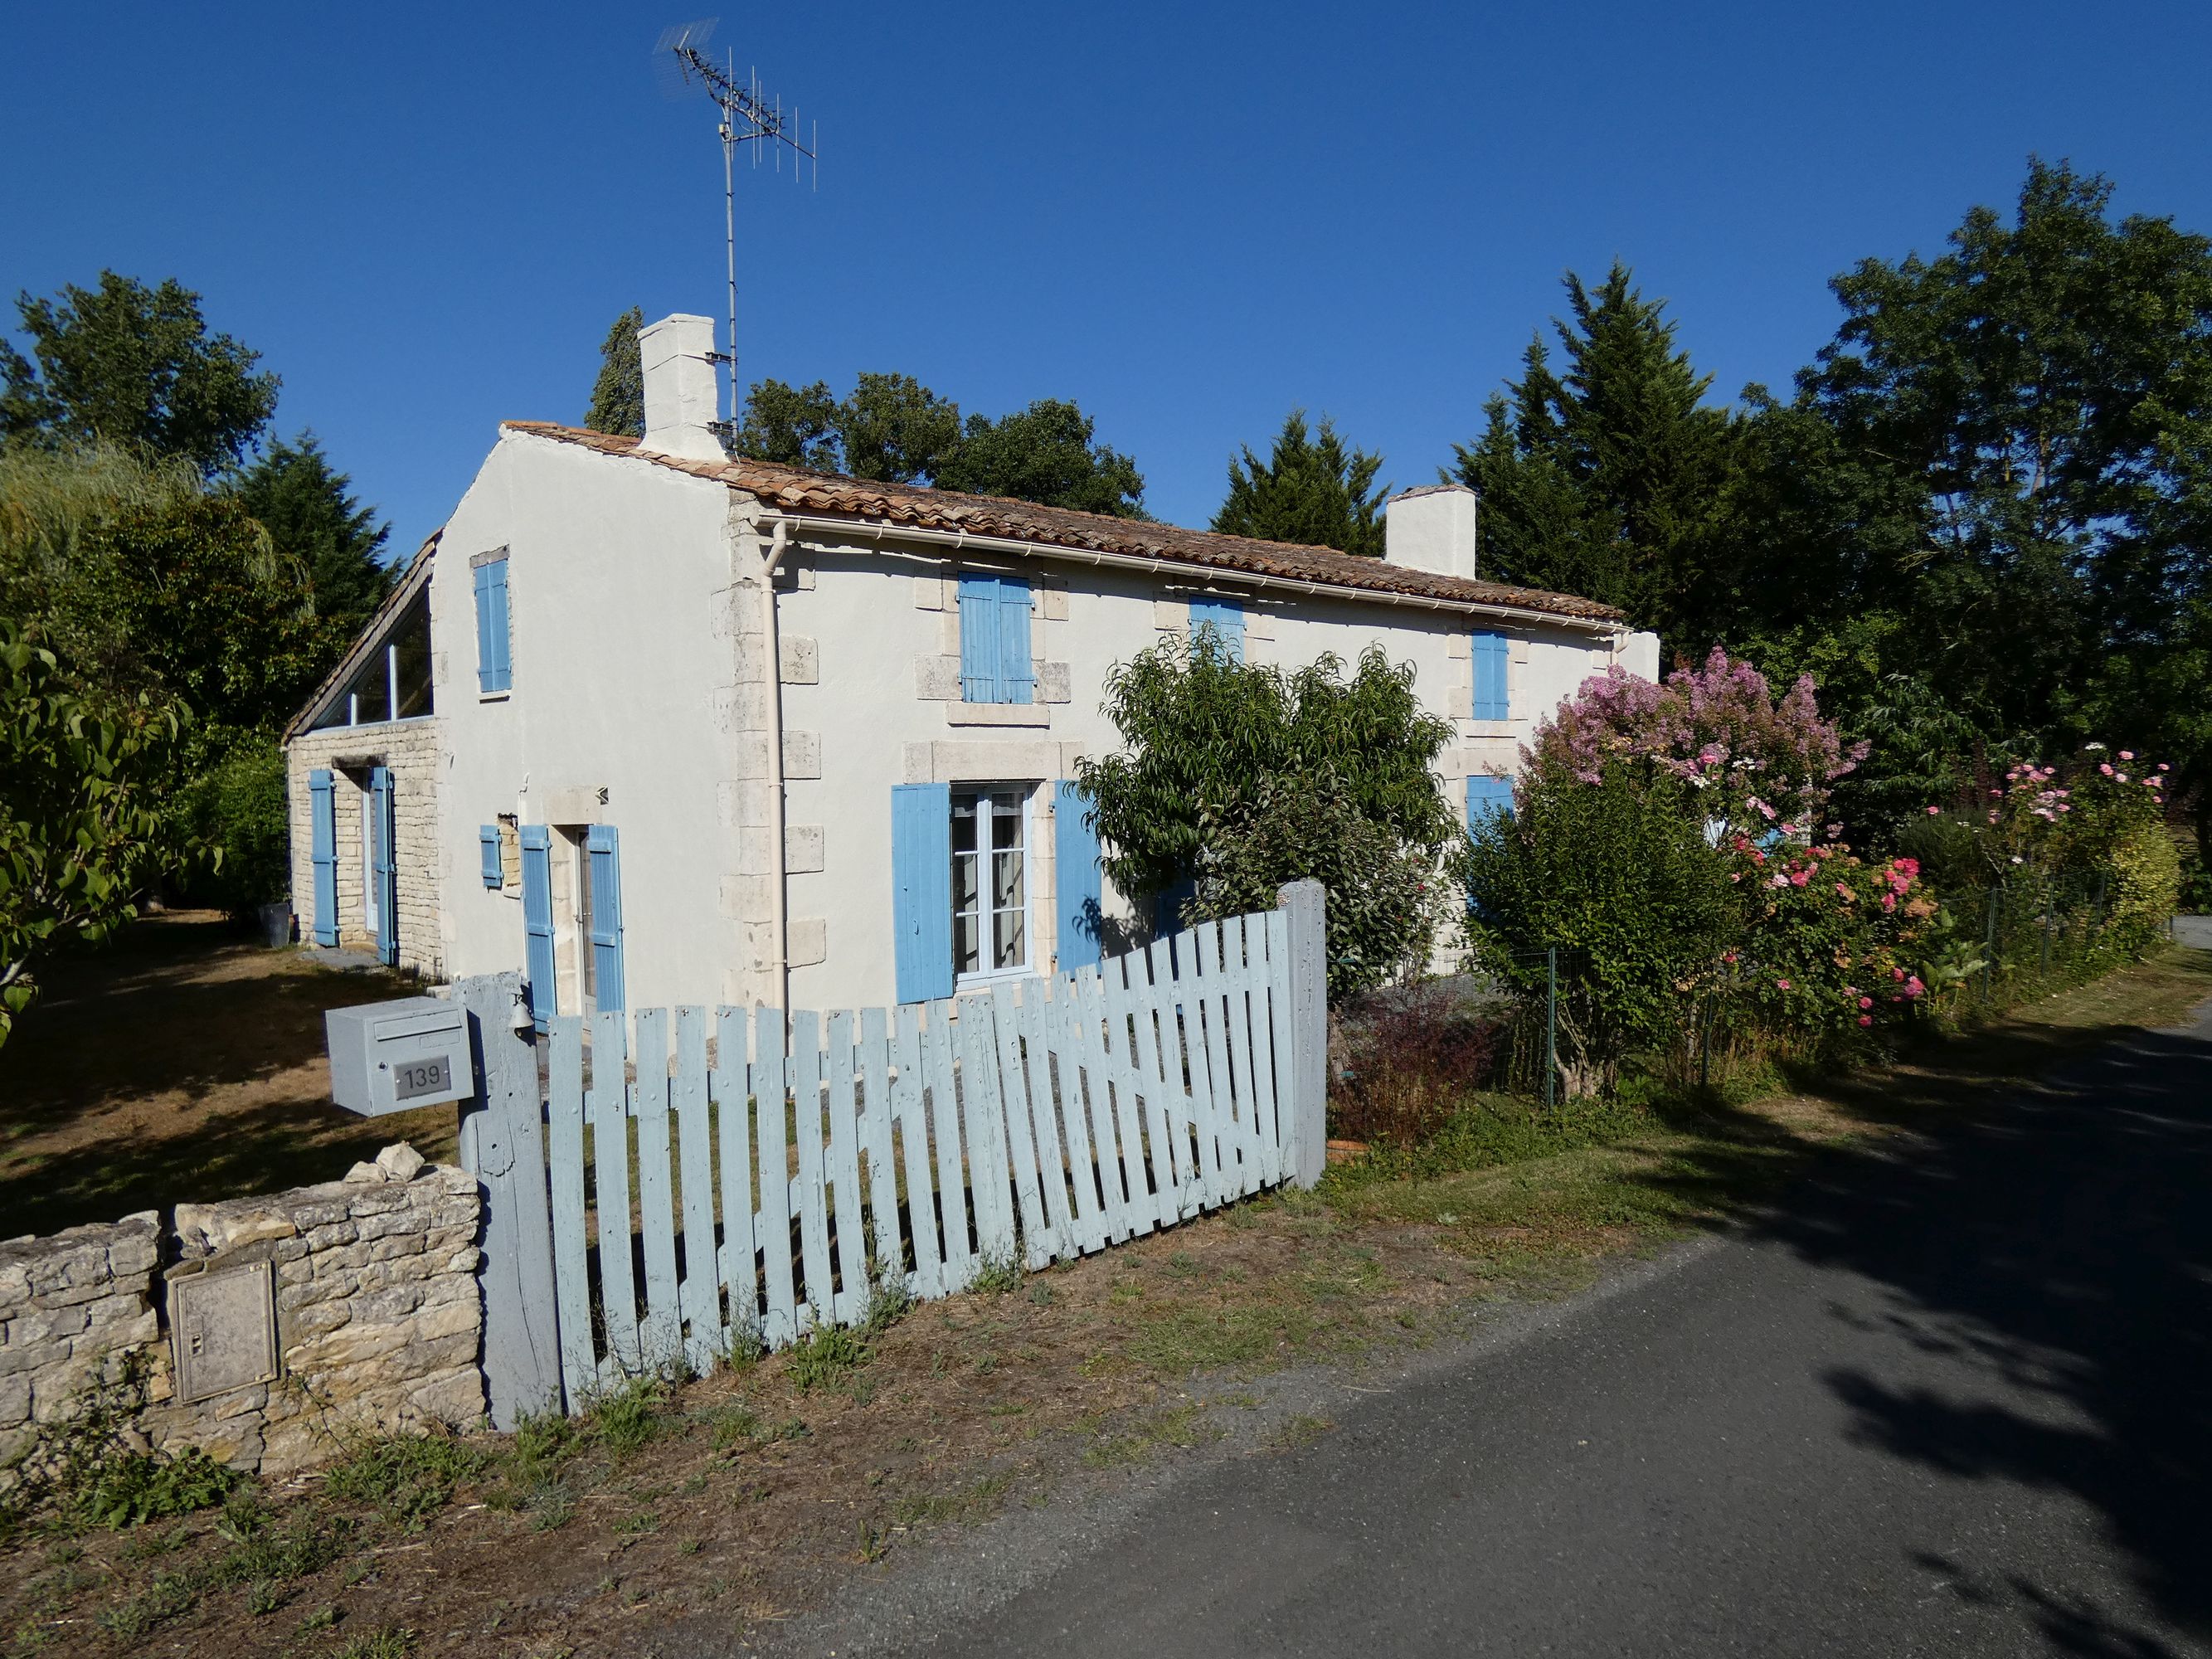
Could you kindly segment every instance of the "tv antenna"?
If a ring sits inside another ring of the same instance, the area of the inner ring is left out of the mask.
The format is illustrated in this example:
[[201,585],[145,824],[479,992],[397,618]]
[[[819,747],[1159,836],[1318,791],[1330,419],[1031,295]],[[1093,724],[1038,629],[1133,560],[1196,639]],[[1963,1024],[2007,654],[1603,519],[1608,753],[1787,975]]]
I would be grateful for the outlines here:
[[765,154],[779,174],[787,150],[794,184],[801,179],[800,160],[811,163],[812,185],[818,189],[818,122],[809,128],[802,143],[797,106],[786,114],[779,96],[771,102],[762,90],[757,70],[750,70],[745,82],[736,78],[733,54],[726,53],[725,65],[717,67],[704,52],[719,20],[709,18],[671,27],[662,33],[653,53],[669,96],[682,98],[696,86],[703,89],[720,112],[717,130],[721,143],[725,169],[726,266],[728,296],[728,351],[721,355],[729,370],[729,413],[725,435],[733,442],[739,421],[740,392],[738,370],[736,245],[734,222],[734,157],[741,147],[748,147],[752,167],[757,170]]

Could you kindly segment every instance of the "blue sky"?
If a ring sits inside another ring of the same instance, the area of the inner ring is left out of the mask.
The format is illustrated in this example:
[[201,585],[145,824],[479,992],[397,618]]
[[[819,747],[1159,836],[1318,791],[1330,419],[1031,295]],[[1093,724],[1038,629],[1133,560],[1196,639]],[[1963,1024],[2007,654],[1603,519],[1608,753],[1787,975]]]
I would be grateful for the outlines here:
[[[2033,150],[2110,174],[2121,206],[2212,230],[2211,10],[2200,3],[1456,6],[808,5],[725,11],[718,39],[823,129],[819,192],[765,173],[740,178],[744,373],[847,385],[857,369],[900,370],[993,415],[1042,396],[1074,397],[1144,471],[1156,514],[1201,524],[1218,503],[1232,447],[1263,445],[1291,405],[1328,413],[1402,485],[1430,481],[1559,296],[1560,273],[1627,260],[1647,293],[1664,296],[1717,397],[1789,377],[1833,331],[1826,278],[1861,257],[1934,250],[1972,203],[2009,204]],[[647,57],[672,11],[551,0],[536,7],[253,5],[72,8],[18,3],[6,28],[9,89],[0,112],[0,295],[91,282],[103,265],[200,289],[211,322],[258,348],[284,380],[279,430],[313,427],[408,549],[449,512],[505,416],[580,419],[606,325],[620,309],[722,311],[720,164],[707,105],[661,100]]]

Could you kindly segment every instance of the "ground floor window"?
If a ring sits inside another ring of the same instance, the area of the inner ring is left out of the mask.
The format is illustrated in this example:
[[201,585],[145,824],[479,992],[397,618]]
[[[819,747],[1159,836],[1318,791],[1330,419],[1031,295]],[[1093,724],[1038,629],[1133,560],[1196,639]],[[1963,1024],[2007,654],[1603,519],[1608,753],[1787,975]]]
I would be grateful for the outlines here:
[[1029,963],[1029,884],[1026,866],[1030,789],[1027,786],[994,785],[952,790],[951,838],[953,967],[962,976],[1024,969]]

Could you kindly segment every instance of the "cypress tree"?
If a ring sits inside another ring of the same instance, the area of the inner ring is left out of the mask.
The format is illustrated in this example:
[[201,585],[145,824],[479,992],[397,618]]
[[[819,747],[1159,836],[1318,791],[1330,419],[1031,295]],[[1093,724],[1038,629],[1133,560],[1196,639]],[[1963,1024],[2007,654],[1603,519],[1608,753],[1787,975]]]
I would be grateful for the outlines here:
[[584,424],[587,428],[612,434],[643,437],[645,428],[641,355],[637,336],[643,325],[641,307],[633,307],[618,316],[601,345],[602,365],[596,378]]
[[1365,556],[1381,556],[1383,551],[1382,505],[1390,488],[1374,486],[1382,458],[1346,445],[1328,417],[1322,420],[1317,434],[1310,431],[1302,409],[1289,413],[1264,462],[1247,446],[1229,463],[1229,492],[1211,525],[1215,532],[1328,548]]

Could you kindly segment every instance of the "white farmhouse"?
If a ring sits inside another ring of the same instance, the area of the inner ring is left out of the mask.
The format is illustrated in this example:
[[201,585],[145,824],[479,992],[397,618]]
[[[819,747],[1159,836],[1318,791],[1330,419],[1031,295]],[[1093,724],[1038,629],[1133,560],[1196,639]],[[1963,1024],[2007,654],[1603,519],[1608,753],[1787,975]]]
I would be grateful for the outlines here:
[[1655,676],[1658,643],[1598,603],[1477,580],[1474,495],[1451,485],[1411,490],[1388,504],[1387,557],[1378,560],[1007,501],[860,481],[726,456],[715,433],[711,323],[676,315],[643,331],[647,432],[641,441],[540,422],[509,422],[447,524],[415,557],[370,628],[289,730],[295,906],[314,945],[374,947],[387,961],[436,979],[522,968],[543,1015],[688,1002],[836,1008],[920,1000],[1006,975],[1073,969],[1097,958],[1100,926],[1130,923],[1133,904],[1102,882],[1097,843],[1067,800],[1074,761],[1118,744],[1099,707],[1108,671],[1168,634],[1211,622],[1248,660],[1301,665],[1329,651],[1351,662],[1371,642],[1415,667],[1420,696],[1455,729],[1437,782],[1461,812],[1498,802],[1536,719],[1609,664]]

